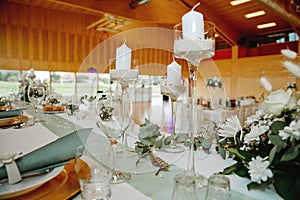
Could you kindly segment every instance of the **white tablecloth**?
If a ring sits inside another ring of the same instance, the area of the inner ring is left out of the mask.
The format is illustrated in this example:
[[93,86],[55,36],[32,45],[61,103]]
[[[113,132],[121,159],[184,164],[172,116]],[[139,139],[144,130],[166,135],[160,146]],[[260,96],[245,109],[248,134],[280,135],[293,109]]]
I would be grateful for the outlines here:
[[[18,152],[22,151],[25,154],[43,146],[58,138],[58,136],[50,131],[41,124],[37,124],[34,126],[22,129],[0,129],[0,153],[5,152]],[[196,171],[208,177],[212,174],[220,171],[225,167],[233,163],[233,160],[223,160],[218,154],[211,155],[207,155],[202,152],[197,152],[195,155],[195,161]],[[258,199],[271,200],[282,199],[275,192],[273,188],[267,189],[265,191],[255,190],[248,191],[246,186],[249,180],[234,175],[230,175],[231,187],[232,189],[241,193],[242,194],[240,199],[252,199],[250,198]],[[111,200],[127,199],[134,200],[141,200],[152,199],[128,183],[123,183],[121,184],[112,185],[112,195]],[[95,122],[89,119],[83,120],[77,120],[72,116],[68,116],[65,114],[61,114],[62,117],[75,122],[78,127],[95,127],[95,131],[99,131],[95,126]],[[173,164],[184,169],[185,169],[187,164],[188,151]],[[128,138],[130,144],[137,140],[134,136]],[[145,183],[142,187],[147,187],[147,179]],[[78,195],[75,199],[80,199]],[[243,198],[244,194],[248,197]],[[169,174],[173,172],[165,172]],[[171,197],[171,193],[167,195]]]

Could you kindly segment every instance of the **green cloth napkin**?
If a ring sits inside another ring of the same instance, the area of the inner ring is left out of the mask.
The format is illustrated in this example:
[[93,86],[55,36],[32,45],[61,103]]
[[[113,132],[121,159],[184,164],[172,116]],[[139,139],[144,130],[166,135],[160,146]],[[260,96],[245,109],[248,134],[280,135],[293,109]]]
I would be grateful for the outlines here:
[[[75,158],[75,151],[76,147],[81,145],[85,143],[88,137],[92,130],[92,128],[87,128],[85,129],[77,130],[65,136],[60,138],[57,140],[22,157],[17,159],[16,162],[19,168],[20,173],[23,174],[27,172],[40,169],[44,170],[48,168],[52,168],[64,164],[71,159]],[[8,177],[4,166],[0,168],[0,180]]]

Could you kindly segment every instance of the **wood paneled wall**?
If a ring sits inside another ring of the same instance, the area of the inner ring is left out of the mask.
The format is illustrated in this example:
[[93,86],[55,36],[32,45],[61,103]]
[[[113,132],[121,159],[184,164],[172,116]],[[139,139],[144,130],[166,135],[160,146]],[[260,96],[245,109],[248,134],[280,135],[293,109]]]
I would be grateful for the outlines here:
[[[87,67],[94,67],[99,63],[101,72],[107,65],[109,58],[115,57],[115,51],[123,42],[122,34],[118,37],[111,39],[112,34],[105,32],[99,32],[94,29],[87,30],[86,27],[99,19],[98,17],[94,16],[62,11],[30,6],[8,2],[9,1],[0,1],[0,69],[27,70],[31,68],[38,70],[63,71],[74,72],[83,71],[87,72]],[[140,59],[140,64],[145,66],[141,69],[142,74],[151,72],[146,67],[150,63],[155,63],[162,64],[162,66],[154,66],[160,70],[151,71],[156,75],[160,75],[165,74],[163,65],[165,65],[172,61],[172,53],[167,51],[152,48],[144,49],[139,49],[138,39],[128,46],[133,47],[133,57]],[[89,54],[93,54],[92,58]]]
[[[99,19],[97,16],[83,14],[49,9],[18,4],[7,1],[0,1],[0,69],[19,70],[27,70],[31,68],[38,70],[75,72],[87,72],[88,67],[96,67],[99,73],[107,70],[108,59],[115,56],[115,49],[122,44],[124,37],[122,34],[117,40],[110,41],[111,34],[104,32],[98,32],[94,29],[86,30],[86,27]],[[270,79],[274,89],[284,88],[288,81],[297,81],[294,77],[289,74],[281,64],[282,58],[278,53],[278,55],[242,58],[237,57],[238,47],[232,47],[232,59],[209,61],[205,61],[201,62],[199,79],[198,96],[210,96],[205,84],[206,79],[212,76],[221,76],[224,82],[224,90],[225,96],[235,97],[251,95],[257,95],[264,91],[259,82],[259,78],[264,70],[266,76]],[[172,62],[173,58],[172,52],[165,49],[149,48],[138,48],[138,40],[130,39],[134,42],[127,45],[134,48],[133,57],[139,59],[140,65],[140,73],[152,75],[166,75],[166,65]],[[162,43],[166,40],[173,40],[173,36],[155,38],[152,42]],[[184,75],[188,77],[188,70],[186,62],[182,60],[177,60],[183,67]],[[144,35],[140,37],[149,37],[151,43],[151,36]]]

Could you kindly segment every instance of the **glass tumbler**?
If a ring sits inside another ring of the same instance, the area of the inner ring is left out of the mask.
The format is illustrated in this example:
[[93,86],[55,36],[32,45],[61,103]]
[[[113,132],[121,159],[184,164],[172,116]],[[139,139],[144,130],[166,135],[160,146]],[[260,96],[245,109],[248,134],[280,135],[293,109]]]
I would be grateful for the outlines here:
[[112,172],[97,162],[87,155],[88,154],[84,146],[80,146],[76,148],[75,155],[75,169],[78,180],[80,185],[81,191],[81,199],[88,200],[108,200],[111,195],[110,183],[112,179]]
[[186,199],[191,200],[195,200],[199,199],[197,197],[196,185],[195,178],[186,174],[180,174],[175,177],[175,183],[172,196],[172,200],[181,200]]
[[206,195],[205,200],[229,200],[230,198],[230,182],[229,178],[223,175],[217,174],[213,175],[208,179],[208,184],[207,191]]

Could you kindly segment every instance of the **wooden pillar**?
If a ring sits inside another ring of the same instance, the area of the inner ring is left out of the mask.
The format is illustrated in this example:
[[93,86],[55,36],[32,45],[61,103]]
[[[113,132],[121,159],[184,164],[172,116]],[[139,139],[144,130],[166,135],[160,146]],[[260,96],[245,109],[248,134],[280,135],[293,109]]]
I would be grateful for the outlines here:
[[231,97],[236,97],[237,93],[237,89],[238,69],[238,46],[232,46],[232,58],[231,73],[231,77],[230,94],[227,94]]
[[[297,89],[300,90],[300,78],[296,78],[296,81]],[[300,42],[298,39],[298,56],[300,56]]]

